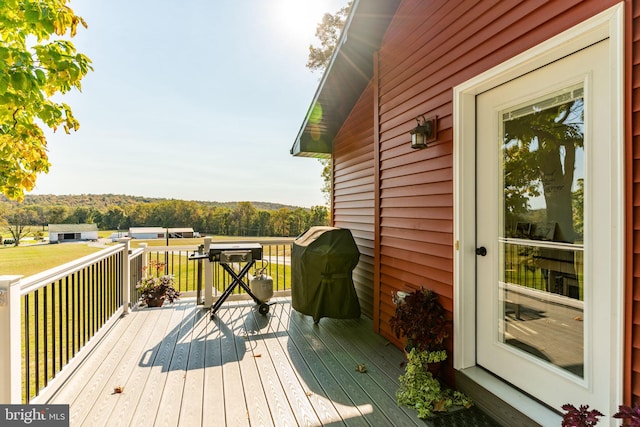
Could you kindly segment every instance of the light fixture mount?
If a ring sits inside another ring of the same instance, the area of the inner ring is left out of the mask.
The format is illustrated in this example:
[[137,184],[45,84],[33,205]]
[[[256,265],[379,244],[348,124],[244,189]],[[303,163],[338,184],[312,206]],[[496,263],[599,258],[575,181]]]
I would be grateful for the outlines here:
[[437,116],[435,115],[427,118],[423,115],[421,115],[417,117],[416,116],[417,126],[410,131],[411,137],[411,147],[415,149],[427,148],[428,144],[437,141]]

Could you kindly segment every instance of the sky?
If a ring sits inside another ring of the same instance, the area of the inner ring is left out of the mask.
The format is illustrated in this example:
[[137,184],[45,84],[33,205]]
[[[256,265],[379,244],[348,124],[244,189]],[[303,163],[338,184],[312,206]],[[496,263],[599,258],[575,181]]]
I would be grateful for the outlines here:
[[91,58],[94,70],[82,80],[82,92],[74,91],[56,99],[69,104],[80,123],[80,130],[67,136],[62,129],[48,133],[48,155],[52,165],[48,174],[40,174],[32,194],[115,194],[205,201],[265,201],[307,207],[326,204],[322,192],[321,164],[315,159],[293,157],[289,153],[320,81],[321,73],[306,69],[309,44],[319,45],[314,30],[325,12],[336,13],[349,0],[97,0],[72,0],[68,5],[88,23],[88,29],[81,28],[72,40],[78,50]]

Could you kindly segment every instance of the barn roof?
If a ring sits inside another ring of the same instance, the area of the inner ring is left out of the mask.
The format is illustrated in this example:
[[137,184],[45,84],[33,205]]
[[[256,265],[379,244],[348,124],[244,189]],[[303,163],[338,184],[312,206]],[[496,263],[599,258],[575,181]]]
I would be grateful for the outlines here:
[[184,232],[192,232],[194,231],[192,227],[181,227],[177,228],[170,228],[167,230],[171,233]]
[[81,232],[98,231],[97,224],[48,224],[48,233],[62,233]]
[[167,229],[162,227],[131,227],[130,226],[129,231],[130,234],[135,233],[162,233],[166,232]]
[[353,6],[330,62],[324,73],[295,141],[290,151],[293,156],[320,157],[329,158],[332,151],[332,141],[373,75],[373,54],[379,47],[383,36],[401,0],[354,0]]

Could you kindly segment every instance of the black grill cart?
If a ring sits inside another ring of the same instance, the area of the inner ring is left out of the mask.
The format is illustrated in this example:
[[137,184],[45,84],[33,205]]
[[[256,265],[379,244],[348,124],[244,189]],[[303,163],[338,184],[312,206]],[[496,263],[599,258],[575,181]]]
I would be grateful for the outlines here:
[[[255,243],[245,243],[241,244],[210,244],[208,253],[197,253],[190,256],[189,259],[193,260],[197,259],[208,258],[210,262],[218,262],[223,268],[233,279],[212,307],[210,312],[212,320],[215,314],[225,301],[233,292],[238,285],[253,299],[258,306],[258,310],[260,314],[265,315],[269,312],[269,304],[261,300],[251,291],[250,286],[245,280],[250,269],[254,266],[255,262],[262,259],[262,245]],[[233,267],[233,263],[240,266],[238,274]]]

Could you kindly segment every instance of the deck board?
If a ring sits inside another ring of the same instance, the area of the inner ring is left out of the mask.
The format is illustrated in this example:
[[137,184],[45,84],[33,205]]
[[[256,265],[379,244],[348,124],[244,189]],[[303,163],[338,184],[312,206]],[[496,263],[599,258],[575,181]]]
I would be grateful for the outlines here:
[[[116,324],[77,369],[61,384],[53,383],[46,400],[34,403],[68,403],[73,426],[306,426],[408,426],[425,425],[413,412],[396,406],[395,397],[403,353],[372,331],[371,321],[365,318],[350,320],[322,319],[317,326],[311,317],[302,315],[291,308],[290,298],[276,298],[267,316],[258,315],[252,301],[230,301],[221,307],[214,319],[192,300],[185,299],[161,308],[135,310]],[[357,364],[365,364],[368,372],[362,373],[355,369]],[[123,393],[113,393],[116,386],[123,387]]]
[[[397,380],[385,375],[379,375],[367,358],[359,354],[357,346],[352,344],[355,337],[351,328],[342,327],[337,333],[329,329],[331,324],[336,322],[331,319],[321,320],[318,326],[313,325],[308,319],[302,319],[302,315],[294,312],[291,317],[299,319],[293,324],[300,329],[302,334],[312,341],[314,347],[318,348],[320,358],[340,377],[349,388],[348,392],[358,407],[362,406],[363,416],[373,425],[395,425],[395,420],[402,419],[407,415],[402,408],[398,407],[395,402],[395,391],[398,387]],[[356,366],[360,364],[364,364],[367,369],[366,373],[357,372]],[[341,321],[341,326],[349,322]],[[345,338],[341,344],[340,338]]]
[[305,385],[300,382],[293,364],[293,360],[297,360],[298,355],[294,354],[292,355],[287,351],[288,333],[287,335],[288,324],[282,321],[282,314],[284,309],[282,304],[275,304],[271,309],[271,313],[269,325],[273,326],[273,338],[266,340],[266,345],[277,372],[279,381],[285,392],[289,404],[292,410],[296,420],[296,425],[301,426],[316,426],[321,424],[308,397],[308,391],[305,387]]
[[[111,414],[102,421],[103,425],[130,425],[130,421],[133,417],[141,395],[150,373],[148,369],[140,369],[141,362],[150,360],[154,355],[146,350],[152,347],[166,335],[168,326],[171,319],[169,308],[157,308],[152,310],[145,316],[128,315],[126,319],[134,319],[131,329],[141,331],[135,335],[135,340],[143,343],[129,353],[129,362],[133,366],[127,376],[116,377],[114,382],[104,386],[123,387],[123,393],[114,393],[106,401],[100,403],[113,407]],[[97,407],[95,412],[100,412]]]
[[176,334],[176,338],[175,345],[172,352],[165,383],[157,413],[155,425],[160,426],[173,426],[178,425],[186,380],[187,374],[187,364],[192,341],[191,335],[194,328],[196,313],[194,310],[189,310],[182,319],[181,323],[175,329],[172,333]]
[[267,344],[269,340],[273,340],[278,332],[271,323],[273,318],[259,315],[248,317],[245,324],[250,340],[252,344],[250,348],[251,354],[254,359],[260,375],[261,386],[266,396],[267,402],[271,413],[272,419],[277,426],[296,426],[296,419],[278,374],[277,366],[277,362],[273,359],[274,355],[270,352]]
[[[90,417],[84,422],[97,427],[109,425],[112,413],[119,414],[124,407],[119,400],[120,395],[114,392],[117,387],[125,388],[132,385],[128,381],[135,372],[138,364],[139,356],[148,344],[148,340],[136,338],[140,336],[147,336],[152,337],[154,322],[148,320],[143,323],[139,322],[140,319],[134,319],[138,321],[128,325],[127,334],[120,335],[117,346],[121,346],[123,351],[119,354],[110,351],[108,356],[101,364],[113,373],[103,384],[101,391],[97,397],[101,403],[91,410]],[[149,316],[160,323],[162,315],[156,312],[155,316]]]
[[[399,386],[399,376],[404,373],[405,356],[380,336],[369,336],[367,340],[362,339],[360,323],[362,319],[337,322],[327,319],[321,326],[313,331],[321,338],[325,348],[340,348],[351,357],[346,359],[347,363],[353,362],[353,370],[349,371],[349,365],[344,365],[355,381],[359,382],[361,388],[368,391],[370,398],[375,399],[373,394],[377,395],[380,403],[378,406],[382,409],[387,408],[385,414],[392,421],[399,415],[397,411],[401,411],[410,416],[412,410],[400,407],[394,404],[389,406],[389,402],[395,402],[395,393]],[[356,375],[355,365],[363,364],[367,370],[367,375]],[[417,425],[425,425],[422,421]],[[365,384],[357,381],[364,380]],[[320,332],[325,332],[321,336]]]
[[241,311],[237,306],[233,305],[226,310],[219,312],[220,321],[219,325],[224,334],[221,341],[224,387],[225,416],[227,426],[249,426],[248,410],[243,387],[239,361],[245,357],[245,347],[236,342],[243,339],[235,334],[242,334],[242,330],[238,330],[238,321],[237,317],[241,315]]
[[220,319],[217,318],[212,321],[207,321],[207,334],[205,338],[205,366],[206,372],[204,380],[204,387],[202,399],[203,421],[203,426],[213,425],[216,420],[223,426],[225,422],[225,406],[222,355],[221,344],[223,336]]
[[[147,378],[130,425],[135,426],[146,426],[155,425],[157,414],[168,377],[170,363],[173,352],[176,346],[178,337],[177,330],[181,323],[187,307],[184,303],[176,306],[174,310],[170,311],[170,321],[166,329],[166,335],[145,352],[140,360],[140,367],[147,368]],[[172,390],[165,390],[170,393]]]
[[365,396],[358,387],[349,387],[349,382],[345,385],[341,380],[341,368],[324,360],[318,350],[321,344],[312,337],[305,337],[297,326],[293,326],[288,330],[292,341],[301,353],[308,368],[309,377],[307,381],[310,385],[314,379],[315,384],[311,386],[314,396],[321,396],[325,400],[331,402],[337,415],[341,418],[346,426],[365,426],[369,425],[363,417],[363,413],[355,405],[354,399],[358,400],[358,395]]
[[204,312],[200,310],[196,310],[196,316],[194,320],[194,325],[192,333],[190,337],[191,343],[188,361],[185,374],[184,392],[181,401],[179,425],[194,426],[202,425],[203,411],[204,386],[206,359],[206,339],[208,318]]

